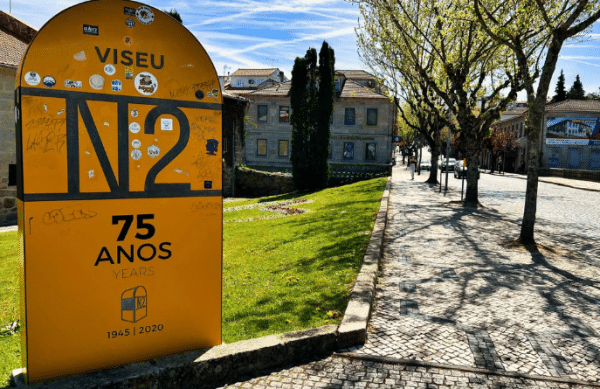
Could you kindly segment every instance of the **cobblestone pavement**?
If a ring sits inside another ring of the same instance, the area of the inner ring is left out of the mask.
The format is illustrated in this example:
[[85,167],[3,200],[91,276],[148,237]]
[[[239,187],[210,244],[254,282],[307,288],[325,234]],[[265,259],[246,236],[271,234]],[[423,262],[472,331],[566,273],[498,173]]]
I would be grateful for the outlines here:
[[[376,305],[367,342],[356,354],[374,355],[543,376],[562,377],[600,383],[600,323],[598,319],[600,298],[600,269],[597,264],[600,256],[597,250],[579,250],[580,246],[572,247],[576,238],[585,243],[586,235],[561,234],[563,226],[575,231],[573,226],[546,224],[536,233],[540,251],[529,251],[513,243],[520,228],[515,219],[492,208],[466,210],[451,203],[441,201],[435,189],[423,183],[425,176],[411,182],[402,170],[392,189],[383,272],[379,281]],[[461,198],[456,191],[449,199]]]
[[[275,387],[288,389],[317,388],[556,388],[600,386],[600,271],[597,244],[589,239],[588,232],[577,235],[577,220],[556,224],[552,219],[539,216],[538,250],[528,250],[513,243],[518,234],[520,211],[504,201],[483,209],[467,210],[450,201],[460,199],[460,192],[452,191],[445,195],[424,183],[426,176],[417,176],[413,182],[402,166],[394,167],[382,268],[366,345],[301,366],[293,367],[232,384],[232,388],[264,388]],[[585,240],[597,249],[585,249]],[[564,227],[571,232],[561,233]]]

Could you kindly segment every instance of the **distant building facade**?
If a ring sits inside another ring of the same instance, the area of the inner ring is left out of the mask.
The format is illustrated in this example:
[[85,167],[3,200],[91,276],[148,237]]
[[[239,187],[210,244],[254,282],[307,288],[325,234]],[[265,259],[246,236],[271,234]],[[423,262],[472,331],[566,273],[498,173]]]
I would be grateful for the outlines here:
[[19,19],[9,14],[0,11],[0,225],[3,224],[16,222],[16,171],[16,146],[14,96],[16,71],[27,49],[28,45],[37,33],[36,29]]
[[[392,137],[396,124],[395,107],[384,94],[383,88],[376,80],[374,76],[366,72],[353,70],[349,71],[341,70],[336,72],[335,78],[336,94],[331,131],[331,151],[329,158],[332,171],[341,170],[356,170],[374,172],[389,169],[391,165],[392,145]],[[243,92],[243,96],[250,101],[248,115],[252,123],[246,138],[246,146],[243,153],[245,164],[253,168],[270,171],[291,171],[292,165],[290,160],[292,127],[290,123],[291,108],[290,99],[291,81],[264,83],[253,90]]]
[[[539,144],[542,152],[540,164],[540,168],[556,168],[574,170],[600,170],[600,100],[566,100],[561,102],[546,104],[543,124],[543,130],[540,135]],[[528,164],[528,149],[525,131],[525,121],[527,114],[526,108],[520,114],[507,117],[503,114],[502,119],[494,124],[493,128],[502,128],[517,132],[519,147],[516,157],[515,166],[522,166],[526,168]]]
[[277,68],[270,68],[268,69],[238,69],[225,80],[223,86],[225,90],[242,92],[257,89],[262,84],[268,81],[283,82],[288,81],[283,72]]

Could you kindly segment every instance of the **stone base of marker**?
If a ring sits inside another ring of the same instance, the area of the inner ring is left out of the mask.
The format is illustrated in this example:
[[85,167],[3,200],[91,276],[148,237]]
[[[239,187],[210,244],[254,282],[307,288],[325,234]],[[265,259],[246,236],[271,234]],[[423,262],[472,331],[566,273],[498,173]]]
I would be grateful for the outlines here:
[[[196,388],[211,387],[215,384],[234,380],[238,377],[258,372],[262,370],[308,361],[316,357],[329,355],[338,349],[337,338],[337,326],[331,325],[312,329],[269,336],[228,344],[224,344],[208,349],[155,359],[150,361],[56,381],[37,384],[29,387],[44,389],[78,389],[125,388],[129,389],[154,387],[167,388],[174,388],[192,387]],[[14,369],[12,379],[19,388],[27,387],[23,379],[23,369]]]

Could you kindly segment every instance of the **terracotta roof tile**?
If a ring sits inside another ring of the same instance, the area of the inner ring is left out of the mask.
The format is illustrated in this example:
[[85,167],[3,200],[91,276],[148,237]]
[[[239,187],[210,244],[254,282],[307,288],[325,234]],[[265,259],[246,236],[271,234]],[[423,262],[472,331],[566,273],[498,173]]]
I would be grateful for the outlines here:
[[17,38],[12,34],[0,29],[0,65],[13,68],[17,68],[28,46],[28,44],[22,41]]
[[266,77],[271,75],[276,71],[279,69],[275,68],[271,68],[269,69],[237,69],[233,74],[232,72],[231,77],[247,77],[251,76],[262,77]]
[[388,97],[376,92],[373,90],[365,87],[349,79],[345,83],[342,91],[339,98],[347,98],[370,99],[375,99],[388,100]]
[[363,70],[337,70],[334,72],[344,75],[346,78],[351,79],[365,80],[366,79],[373,79],[376,77],[375,76]]
[[567,100],[559,102],[546,105],[546,113],[571,111],[574,112],[592,112],[600,114],[600,100]]
[[275,85],[266,88],[255,90],[247,96],[249,97],[258,96],[272,96],[285,97],[289,96],[289,94],[291,87],[291,81],[287,81],[282,83],[278,83]]
[[0,11],[0,28],[5,32],[12,34],[13,36],[26,43],[30,43],[36,35],[37,31],[34,27],[30,25],[26,22],[10,14]]

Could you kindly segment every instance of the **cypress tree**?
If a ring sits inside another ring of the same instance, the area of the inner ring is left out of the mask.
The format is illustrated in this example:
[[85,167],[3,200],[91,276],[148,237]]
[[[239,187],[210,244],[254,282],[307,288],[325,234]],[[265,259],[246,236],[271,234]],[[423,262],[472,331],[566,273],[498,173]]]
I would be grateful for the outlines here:
[[313,190],[326,187],[329,174],[329,167],[327,159],[329,155],[330,127],[334,101],[334,52],[325,41],[318,56],[319,62],[317,67],[317,51],[313,48],[308,49],[304,58],[296,58],[292,72],[292,83],[290,92],[292,113],[290,119],[292,126],[292,135],[291,156],[293,179],[297,190]]
[[306,142],[309,130],[309,120],[307,80],[307,63],[306,58],[299,58],[298,56],[295,60],[292,72],[291,88],[290,93],[292,111],[290,118],[290,122],[292,126],[291,153],[292,171],[295,188],[300,189],[304,187],[305,175],[308,168],[308,148]]
[[577,75],[574,83],[567,94],[567,98],[569,99],[578,100],[585,100],[585,92],[582,85],[579,75]]
[[559,76],[555,90],[555,94],[553,97],[553,102],[558,102],[563,101],[567,99],[567,93],[565,87],[565,78],[563,70],[561,68],[561,72]]
[[319,55],[319,84],[315,120],[316,118],[314,142],[312,142],[313,158],[315,169],[315,184],[317,188],[326,188],[329,177],[329,166],[328,159],[330,152],[330,140],[331,136],[330,125],[332,118],[334,106],[335,87],[334,84],[334,69],[335,63],[334,50],[330,48],[327,42],[323,42]]

